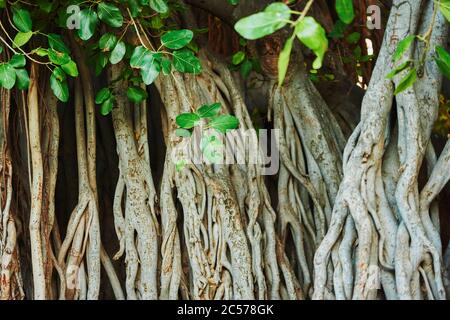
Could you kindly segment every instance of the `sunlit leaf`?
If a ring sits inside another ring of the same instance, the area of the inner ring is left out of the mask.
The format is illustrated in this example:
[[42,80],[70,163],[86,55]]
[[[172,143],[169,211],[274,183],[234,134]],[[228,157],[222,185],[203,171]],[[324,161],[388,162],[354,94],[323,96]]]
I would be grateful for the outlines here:
[[395,90],[394,94],[396,95],[399,93],[404,91],[413,85],[417,79],[417,72],[416,68],[412,68],[399,83]]
[[410,35],[403,39],[399,42],[395,51],[392,58],[394,62],[398,61],[409,48],[414,40],[415,39],[415,35]]
[[239,126],[239,122],[237,118],[231,115],[221,115],[211,120],[208,125],[213,128],[225,134],[227,130],[235,129]]
[[283,3],[273,3],[266,8],[264,12],[260,12],[249,16],[242,19],[237,22],[234,27],[237,32],[243,37],[250,40],[258,39],[271,34],[282,28],[288,23],[291,14],[288,6]]
[[78,36],[83,40],[86,41],[90,39],[94,34],[98,23],[98,20],[97,13],[90,8],[89,9],[85,9],[80,11],[79,15],[80,23],[80,27],[77,31]]
[[328,42],[324,28],[312,17],[305,17],[300,21],[295,30],[296,35],[302,43],[314,52],[317,57],[313,63],[313,68],[317,69],[321,68],[324,56],[328,48]]
[[199,108],[196,113],[202,118],[207,118],[215,116],[219,111],[221,107],[221,104],[219,103],[215,103],[210,105],[205,105]]
[[337,13],[339,17],[344,23],[349,24],[352,22],[355,16],[353,4],[353,0],[336,0],[335,6],[336,10]]
[[238,65],[244,60],[246,56],[245,52],[241,51],[237,51],[232,57],[232,64],[234,65]]
[[13,46],[14,48],[18,47],[22,47],[24,45],[30,40],[33,35],[33,32],[31,31],[27,32],[18,32],[15,36],[13,40]]
[[200,120],[200,118],[197,114],[191,113],[182,113],[176,117],[176,122],[179,127],[186,129],[190,129],[197,125]]
[[202,67],[200,61],[194,54],[192,51],[185,49],[179,51],[175,51],[173,54],[173,64],[176,70],[180,72],[187,73],[200,73],[202,69]]
[[278,61],[278,83],[280,87],[283,84],[287,71],[289,64],[293,43],[294,38],[290,37],[286,42],[281,52],[280,53]]
[[16,80],[16,73],[14,67],[7,63],[2,63],[4,64],[0,64],[0,85],[9,90],[13,88],[15,84]]

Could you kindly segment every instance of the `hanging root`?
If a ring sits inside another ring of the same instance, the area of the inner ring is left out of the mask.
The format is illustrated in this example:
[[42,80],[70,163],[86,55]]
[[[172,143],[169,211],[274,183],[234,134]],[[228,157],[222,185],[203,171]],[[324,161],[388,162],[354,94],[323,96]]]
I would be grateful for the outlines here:
[[88,298],[95,299],[98,297],[100,270],[91,270],[92,266],[88,266],[88,288],[83,288],[82,284],[86,281],[84,273],[84,258],[86,251],[88,241],[90,246],[96,246],[93,254],[90,247],[87,261],[94,263],[99,267],[100,259],[100,243],[98,231],[96,229],[94,221],[98,211],[94,193],[90,183],[88,172],[88,165],[86,137],[85,120],[83,104],[83,93],[81,82],[77,81],[75,84],[75,115],[76,137],[79,184],[79,191],[78,202],[70,217],[65,237],[58,254],[58,263],[63,269],[65,278],[60,281],[60,299]]
[[42,300],[46,298],[46,285],[44,265],[43,242],[41,236],[42,198],[43,200],[43,182],[44,178],[40,134],[40,124],[38,90],[38,65],[33,63],[31,68],[30,83],[28,94],[28,123],[31,165],[31,200],[31,207],[29,227],[30,231],[31,254],[33,274],[34,299],[38,300]]
[[288,251],[286,240],[291,233],[295,250],[295,262],[299,270],[298,277],[301,281],[303,290],[306,296],[310,294],[309,289],[312,283],[313,263],[312,255],[324,237],[331,218],[331,209],[334,204],[342,174],[340,166],[342,161],[340,155],[343,148],[345,139],[334,117],[308,78],[303,68],[296,68],[288,82],[282,87],[278,87],[274,82],[270,100],[270,110],[273,110],[274,128],[279,131],[279,142],[281,165],[278,179],[279,225],[283,247]]
[[[171,186],[175,187],[183,209],[183,236],[187,250],[190,267],[190,293],[194,299],[239,299],[268,298],[275,299],[286,298],[297,299],[303,297],[302,289],[293,271],[291,263],[279,249],[280,239],[275,228],[276,213],[272,208],[268,191],[261,176],[262,168],[255,164],[237,165],[217,165],[211,166],[201,162],[188,164],[181,170],[174,171],[174,156],[182,143],[181,139],[175,136],[175,118],[179,113],[195,111],[201,105],[220,102],[225,113],[233,112],[240,122],[240,130],[254,129],[240,90],[227,67],[220,61],[202,51],[203,73],[195,77],[176,74],[158,80],[158,88],[166,108],[163,117],[168,122],[164,125],[167,148],[167,154],[164,173],[161,200],[162,215],[171,214],[164,218],[172,225],[163,228],[163,238],[171,239],[171,250],[165,249],[162,258],[171,262],[177,251],[177,234],[175,220],[178,215],[174,212]],[[250,137],[237,135],[233,144],[240,158],[248,151],[245,139]],[[250,138],[250,144],[259,142]],[[213,62],[214,70],[210,67]],[[164,256],[168,251],[169,257]]]
[[[181,170],[175,172],[174,153],[181,139],[175,136],[175,119],[178,114],[195,110],[193,106],[219,101],[223,101],[212,81],[209,77],[198,76],[195,82],[191,76],[182,76],[175,73],[172,78],[168,77],[160,80],[158,86],[163,101],[166,108],[167,120],[165,135],[168,148],[163,179],[163,187],[161,197],[162,214],[171,213],[171,217],[161,217],[172,223],[171,228],[165,227],[167,231],[175,232],[172,228],[176,228],[174,218],[172,194],[169,190],[169,185],[173,184],[176,188],[178,197],[183,207],[183,234],[188,254],[191,273],[190,277],[190,294],[195,299],[220,299],[226,297],[254,299],[250,254],[247,248],[247,242],[243,228],[241,213],[236,194],[232,187],[228,172],[223,168],[216,172],[200,164],[190,164]],[[172,247],[169,251],[165,249],[162,253],[178,251],[174,244],[178,243],[172,240]],[[196,92],[196,98],[188,96],[189,92]],[[202,81],[209,81],[211,91],[207,91],[208,85]],[[170,237],[163,230],[163,239]],[[232,283],[223,279],[229,279],[231,274]],[[225,179],[221,185],[216,184]],[[171,206],[166,209],[165,205]]]
[[[394,1],[383,44],[367,91],[363,101],[361,121],[349,140],[344,152],[344,177],[337,195],[328,232],[317,250],[314,260],[315,278],[313,298],[323,299],[327,291],[332,291],[340,299],[377,299],[380,279],[385,297],[389,299],[421,299],[425,296],[429,299],[445,299],[442,281],[442,261],[439,236],[430,218],[429,205],[435,196],[434,189],[440,190],[438,185],[429,193],[431,185],[427,184],[419,197],[418,176],[430,139],[431,129],[437,115],[439,86],[441,77],[430,55],[424,65],[425,73],[413,86],[395,97],[397,108],[397,123],[392,123],[393,83],[385,78],[392,68],[392,56],[396,46],[394,39],[400,35],[400,39],[409,34],[423,34],[432,22],[434,3],[429,1],[422,8],[422,3]],[[438,15],[430,41],[430,48],[442,44],[447,34],[444,17]],[[347,275],[339,270],[348,263],[351,256],[356,258],[354,271],[349,268]],[[405,59],[420,55],[424,48],[412,46]],[[332,280],[327,273],[327,267],[331,264],[335,267]],[[336,252],[342,252],[340,260],[335,260]],[[356,229],[357,247],[352,239]],[[394,82],[396,86],[401,77],[396,77]],[[430,182],[436,179],[431,172]],[[420,19],[421,12],[425,12],[424,18]],[[335,268],[338,261],[341,268]]]
[[1,108],[0,129],[0,219],[0,300],[24,299],[23,287],[20,273],[19,250],[17,242],[16,214],[12,206],[13,202],[12,199],[13,195],[12,178],[13,169],[9,145],[10,144],[9,127],[10,103],[10,90],[0,89]]
[[[117,150],[119,157],[120,176],[117,185],[114,207],[116,228],[121,246],[121,250],[114,258],[118,258],[125,250],[126,258],[126,291],[128,299],[157,299],[158,295],[157,287],[158,249],[158,232],[159,228],[156,216],[156,194],[150,170],[145,113],[145,106],[135,106],[135,113],[137,121],[134,129],[130,105],[126,96],[127,83],[120,79],[115,84],[117,106],[112,110],[113,122],[117,143]],[[110,81],[118,79],[120,75],[120,65],[111,67]],[[121,213],[123,204],[125,208],[125,214]],[[138,134],[136,139],[135,132]]]

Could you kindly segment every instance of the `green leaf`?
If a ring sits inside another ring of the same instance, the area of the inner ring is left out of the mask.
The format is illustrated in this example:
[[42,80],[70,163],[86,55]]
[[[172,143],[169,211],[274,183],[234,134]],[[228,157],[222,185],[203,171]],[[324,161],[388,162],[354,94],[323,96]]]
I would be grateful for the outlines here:
[[56,34],[51,33],[49,34],[48,35],[48,41],[49,47],[57,51],[62,52],[69,54],[71,52],[70,51],[63,41],[61,36]]
[[66,80],[66,75],[63,70],[59,67],[56,67],[53,71],[53,73],[52,74],[58,79],[56,80],[62,81]]
[[48,55],[48,50],[44,48],[42,48],[40,47],[35,49],[31,52],[37,54],[38,56],[43,57]]
[[189,49],[195,53],[198,53],[200,49],[199,48],[198,44],[194,41],[192,41],[187,44],[186,48]]
[[281,18],[288,20],[290,19],[291,10],[290,9],[287,5],[281,2],[276,2],[269,5],[265,8],[264,12],[269,13],[273,13],[279,15],[279,18],[283,17]]
[[237,51],[232,57],[232,64],[234,65],[238,65],[244,60],[246,56],[245,52],[241,51]]
[[229,2],[231,5],[235,5],[234,6],[239,4],[239,0],[228,0],[228,4]]
[[81,10],[79,14],[80,22],[80,29],[78,29],[77,33],[80,38],[85,41],[89,40],[94,34],[97,26],[98,20],[97,13],[90,8],[89,9],[85,9]]
[[162,58],[161,61],[161,68],[164,75],[168,75],[171,73],[172,65],[172,61],[166,58]]
[[165,0],[150,0],[150,7],[156,12],[164,14],[168,12],[169,8]]
[[4,64],[0,64],[0,85],[9,90],[13,88],[15,84],[16,80],[16,74],[15,70],[13,66],[7,63],[2,63]]
[[193,33],[191,30],[183,29],[182,30],[178,30],[170,31],[164,34],[161,38],[161,44],[167,48],[171,49],[176,50],[180,49],[186,46],[193,38]]
[[443,47],[439,46],[436,47],[436,52],[437,56],[435,60],[438,66],[441,71],[446,77],[450,79],[450,55]]
[[229,115],[222,115],[212,119],[209,123],[209,127],[211,127],[225,134],[227,130],[235,129],[239,126],[239,122],[237,118],[233,116]]
[[114,105],[115,99],[113,96],[109,96],[103,103],[102,102],[100,108],[100,112],[103,116],[107,116],[112,110]]
[[159,74],[161,68],[156,58],[159,55],[156,53],[154,53],[142,46],[137,46],[134,50],[132,55],[130,59],[130,66],[133,68],[141,69],[140,73],[143,81],[146,85],[150,85],[156,79]]
[[15,68],[20,68],[25,66],[26,64],[26,60],[24,55],[22,54],[14,54],[11,58],[9,62],[9,64]]
[[6,6],[6,0],[0,0],[0,8],[5,8]]
[[175,131],[176,136],[181,137],[189,137],[191,136],[191,132],[189,130],[182,128],[177,128]]
[[111,53],[110,58],[109,57],[111,64],[116,64],[120,62],[123,58],[125,56],[126,50],[126,46],[124,42],[123,41],[119,41],[116,45]]
[[329,38],[330,37],[335,40],[338,39],[342,38],[344,37],[345,29],[349,26],[340,20],[337,20],[332,30],[329,34]]
[[132,86],[127,89],[127,95],[128,99],[134,103],[139,103],[146,99],[148,96],[147,92],[143,89],[140,87]]
[[117,42],[117,39],[115,35],[111,33],[104,33],[99,40],[99,48],[103,50],[103,52],[110,51],[114,48]]
[[120,9],[113,4],[104,2],[101,2],[98,6],[98,15],[99,19],[109,25],[109,26],[117,28],[122,26],[123,22],[123,17],[120,11]]
[[186,49],[184,49],[179,51],[175,51],[173,54],[173,64],[176,70],[180,72],[187,73],[199,73],[202,71],[202,67],[200,62],[198,58],[195,56],[193,52]]
[[28,74],[27,70],[23,69],[17,69],[15,70],[16,76],[17,88],[20,90],[26,90],[28,89],[30,80]]
[[153,59],[153,55],[151,51],[142,46],[137,46],[133,51],[132,55],[130,59],[130,67],[139,69],[141,68],[146,64]]
[[95,101],[96,104],[101,104],[105,101],[111,96],[111,92],[109,88],[105,87],[106,88],[103,88],[96,94]]
[[450,66],[446,64],[441,60],[436,59],[436,62],[439,68],[443,74],[444,75],[449,79],[450,79]]
[[278,85],[280,86],[283,84],[287,71],[289,64],[293,43],[294,38],[290,37],[286,42],[281,52],[280,53],[278,61]]
[[73,60],[70,60],[68,63],[61,65],[62,70],[63,69],[65,73],[72,77],[77,77],[79,74],[78,70],[77,65]]
[[450,53],[449,53],[441,46],[437,46],[435,50],[436,50],[436,53],[439,59],[443,61],[445,64],[450,65]]
[[252,62],[248,59],[247,59],[241,64],[240,68],[240,72],[243,78],[246,79],[249,75],[252,70],[253,70],[253,66]]
[[97,76],[100,75],[100,74],[106,65],[108,61],[108,58],[106,54],[102,52],[99,52],[95,57],[95,73]]
[[346,41],[351,44],[355,44],[360,40],[361,36],[362,35],[358,32],[354,32],[350,34],[346,37]]
[[391,79],[396,75],[410,66],[411,62],[409,59],[408,61],[407,61],[403,63],[398,66],[393,70],[386,76],[387,79]]
[[339,17],[344,23],[349,24],[352,22],[355,16],[352,0],[336,0],[335,6],[336,10],[337,13]]
[[205,105],[199,108],[196,113],[198,114],[200,118],[207,118],[211,117],[216,116],[219,111],[221,108],[221,103],[216,103],[209,105]]
[[13,21],[18,30],[24,33],[26,33],[32,31],[32,21],[31,16],[28,10],[22,8],[18,9],[13,7]]
[[200,120],[200,118],[197,114],[191,113],[185,113],[178,115],[176,118],[176,124],[182,128],[186,129],[190,129],[197,125]]
[[13,42],[13,46],[14,48],[21,47],[27,43],[31,38],[33,36],[33,32],[31,31],[27,32],[18,32],[14,38]]
[[58,67],[56,68],[55,68],[51,76],[50,77],[50,85],[52,90],[54,94],[59,100],[63,102],[67,102],[69,98],[69,91],[67,83],[65,79],[62,79],[61,73],[63,73],[63,71]]
[[441,13],[445,16],[448,22],[450,22],[450,0],[440,0],[440,2],[439,4]]
[[60,65],[65,64],[70,62],[71,60],[70,56],[66,53],[62,52],[59,52],[53,49],[49,48],[48,50],[48,54],[49,60],[53,63],[57,65]]
[[271,34],[282,28],[288,23],[291,14],[288,6],[283,3],[273,3],[266,8],[264,12],[257,13],[239,20],[234,27],[237,32],[243,37],[250,40],[255,40]]
[[142,10],[141,5],[142,4],[138,3],[138,0],[127,0],[127,3],[130,10],[131,14],[133,18],[136,18]]
[[392,58],[394,62],[398,61],[409,48],[414,40],[416,36],[414,35],[410,35],[403,39],[399,42],[395,51]]
[[149,85],[153,83],[153,82],[158,76],[161,69],[159,64],[156,60],[153,54],[152,60],[147,63],[142,67],[140,72],[143,82],[147,85]]
[[314,52],[317,57],[313,63],[313,68],[317,69],[321,68],[324,56],[328,48],[328,42],[325,31],[321,25],[312,17],[304,17],[298,24],[295,30],[296,35],[302,43]]
[[396,95],[401,92],[412,86],[417,79],[417,77],[416,68],[412,68],[406,75],[399,83],[395,90],[394,95]]

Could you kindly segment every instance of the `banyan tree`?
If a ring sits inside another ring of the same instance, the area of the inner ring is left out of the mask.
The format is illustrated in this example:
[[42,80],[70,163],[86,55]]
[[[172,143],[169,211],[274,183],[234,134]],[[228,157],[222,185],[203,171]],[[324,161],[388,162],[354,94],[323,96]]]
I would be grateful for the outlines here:
[[450,189],[445,187],[450,177],[450,67],[449,38],[450,0],[209,0],[96,0],[20,1],[0,0],[0,299],[340,299],[445,299],[450,293]]

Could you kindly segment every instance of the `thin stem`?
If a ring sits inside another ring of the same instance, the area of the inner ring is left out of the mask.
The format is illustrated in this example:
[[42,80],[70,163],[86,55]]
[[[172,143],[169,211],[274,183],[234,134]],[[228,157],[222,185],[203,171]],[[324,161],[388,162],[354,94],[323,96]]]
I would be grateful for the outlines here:
[[138,29],[135,21],[132,16],[130,11],[128,7],[127,10],[127,11],[134,27],[137,35],[142,46],[143,46],[149,50],[150,50],[145,44],[142,39],[140,33]]
[[[30,60],[38,64],[45,65],[49,63],[47,63],[41,62],[33,58],[20,47],[17,47],[18,50],[23,54]],[[0,20],[0,26],[1,28],[5,33],[8,38],[11,42],[12,43],[14,43],[13,39],[11,38],[3,25]],[[8,45],[4,39],[0,37],[3,42],[16,54],[17,52]]]
[[17,50],[16,52],[7,42],[2,36],[0,36],[0,40],[15,54],[17,54]]
[[300,22],[306,15],[310,9],[312,5],[314,2],[314,0],[309,0],[301,14],[301,15],[296,22],[296,24]]

